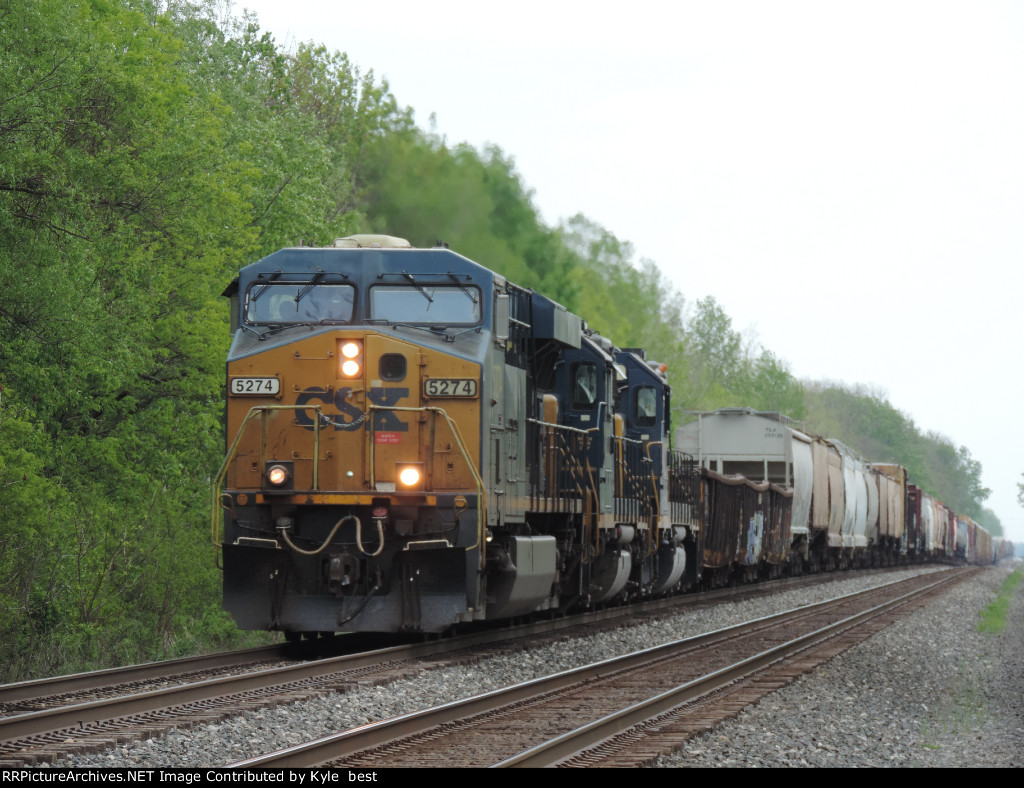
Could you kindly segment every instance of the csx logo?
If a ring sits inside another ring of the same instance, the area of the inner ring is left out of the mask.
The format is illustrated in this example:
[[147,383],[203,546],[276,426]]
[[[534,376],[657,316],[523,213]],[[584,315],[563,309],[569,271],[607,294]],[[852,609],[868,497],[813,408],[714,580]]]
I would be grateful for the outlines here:
[[[296,400],[296,405],[301,406],[316,402],[332,406],[338,410],[338,415],[327,414],[335,430],[351,431],[370,428],[370,423],[362,410],[346,400],[352,392],[352,387],[342,387],[332,393],[322,387],[312,387],[301,391]],[[367,390],[367,399],[374,405],[387,407],[394,406],[409,396],[409,388],[382,388],[377,387]],[[395,412],[385,410],[374,413],[373,427],[374,431],[408,432],[408,424],[402,421]],[[314,417],[310,411],[299,409],[297,413],[297,421],[300,426],[312,431],[315,425]]]

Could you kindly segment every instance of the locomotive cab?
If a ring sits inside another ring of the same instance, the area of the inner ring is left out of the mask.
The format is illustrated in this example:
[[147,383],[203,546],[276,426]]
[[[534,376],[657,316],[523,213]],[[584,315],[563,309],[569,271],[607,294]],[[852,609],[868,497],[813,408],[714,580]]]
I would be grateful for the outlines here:
[[491,349],[495,275],[447,249],[414,249],[391,238],[347,239],[334,249],[283,249],[243,269],[226,294],[232,297],[234,338],[227,366],[227,457],[218,480],[226,486],[218,500],[225,511],[223,541],[224,603],[241,627],[292,631],[382,630],[440,631],[461,620],[471,620],[481,600],[474,579],[483,563],[484,499],[480,470],[482,402],[492,395],[483,369]]
[[[617,409],[622,425],[620,487],[630,486],[619,494],[622,498],[639,502],[640,509],[637,513],[638,527],[643,538],[638,549],[638,569],[634,573],[634,583],[646,594],[660,594],[673,588],[682,578],[687,565],[686,550],[683,545],[688,533],[686,527],[673,525],[669,480],[666,471],[670,464],[681,467],[683,459],[669,451],[667,437],[670,433],[670,389],[667,383],[666,366],[648,361],[644,349],[626,349],[616,352],[616,360],[624,373],[620,389]],[[695,548],[692,538],[688,544],[691,551]]]

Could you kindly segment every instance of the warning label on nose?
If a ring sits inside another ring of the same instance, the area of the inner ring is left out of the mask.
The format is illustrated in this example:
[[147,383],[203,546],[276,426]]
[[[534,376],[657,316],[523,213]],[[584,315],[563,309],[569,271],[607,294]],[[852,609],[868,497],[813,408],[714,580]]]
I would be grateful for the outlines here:
[[378,444],[401,444],[401,434],[397,432],[389,432],[391,431],[383,432],[379,431],[375,433],[375,442]]

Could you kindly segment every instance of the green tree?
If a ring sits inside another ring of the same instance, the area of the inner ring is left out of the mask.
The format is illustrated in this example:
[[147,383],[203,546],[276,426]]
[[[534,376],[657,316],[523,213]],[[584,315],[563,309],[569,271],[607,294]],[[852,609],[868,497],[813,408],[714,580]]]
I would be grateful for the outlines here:
[[371,71],[363,75],[346,55],[314,43],[300,43],[293,52],[284,52],[269,33],[260,34],[258,21],[251,15],[217,22],[217,6],[211,2],[198,9],[189,3],[174,3],[170,12],[186,44],[191,81],[218,96],[230,114],[231,122],[224,142],[225,150],[236,155],[245,174],[244,187],[239,193],[251,204],[250,227],[257,233],[260,254],[270,253],[285,245],[326,244],[357,229],[358,219],[355,190],[366,147],[383,134],[400,114],[385,82],[377,84]]
[[[172,628],[215,600],[216,576],[210,561],[193,566],[181,556],[198,554],[204,538],[193,527],[205,505],[205,481],[219,453],[218,411],[224,348],[224,311],[210,283],[228,281],[235,260],[255,250],[241,162],[225,152],[227,113],[216,95],[198,84],[181,62],[185,49],[167,17],[152,18],[119,3],[37,1],[0,4],[0,43],[6,62],[0,75],[0,281],[0,378],[4,395],[0,441],[9,579],[0,628],[5,634],[10,677],[78,665],[93,659],[116,660],[169,636]],[[179,606],[162,620],[146,617],[171,580],[189,593],[189,608]],[[181,552],[176,561],[157,560],[168,555],[168,529]]]
[[685,301],[652,261],[642,259],[638,264],[634,259],[635,251],[631,244],[618,238],[607,229],[581,215],[575,215],[560,228],[567,247],[579,263],[570,273],[578,298],[579,312],[593,329],[608,337],[620,347],[644,347],[651,359],[667,364],[670,383],[675,387],[687,378],[688,362],[683,341]]
[[402,236],[417,246],[431,246],[441,241],[468,257],[496,271],[520,286],[535,288],[575,311],[578,307],[579,284],[574,272],[579,265],[558,234],[541,222],[530,192],[525,188],[511,158],[496,146],[487,147],[482,154],[466,144],[449,148],[444,140],[413,127],[410,116],[395,115],[391,121],[391,131],[385,136],[368,141],[359,175],[359,203],[363,218],[361,229]]
[[172,2],[166,12],[147,0],[0,0],[0,405],[0,504],[6,516],[0,539],[0,632],[8,677],[155,656],[154,649],[175,650],[191,638],[219,637],[232,630],[219,610],[218,580],[206,526],[209,476],[220,460],[223,359],[227,348],[226,305],[218,295],[243,262],[298,240],[325,242],[358,226],[351,209],[362,151],[399,114],[386,87],[359,73],[344,56],[310,44],[285,53],[248,18],[219,17],[220,4]]
[[993,536],[1000,537],[1004,535],[1003,527],[997,515],[991,510],[983,507],[974,519]]
[[790,373],[783,362],[767,349],[762,349],[760,356],[746,365],[746,373],[736,385],[745,405],[759,410],[780,412],[795,419],[802,419],[805,413],[803,387]]

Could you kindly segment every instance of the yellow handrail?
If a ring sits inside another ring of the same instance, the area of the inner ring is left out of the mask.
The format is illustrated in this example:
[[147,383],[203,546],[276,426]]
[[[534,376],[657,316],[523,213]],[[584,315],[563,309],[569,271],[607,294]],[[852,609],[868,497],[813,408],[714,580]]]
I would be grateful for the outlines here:
[[[243,433],[257,412],[263,417],[265,427],[266,412],[278,410],[313,410],[316,414],[314,430],[313,489],[319,490],[319,460],[320,424],[323,413],[320,405],[303,404],[299,405],[264,405],[251,407],[238,430],[212,485],[211,516],[211,534],[213,546],[218,550],[224,545],[218,539],[221,525],[220,510],[220,490],[230,464],[234,458]],[[481,553],[480,564],[481,570],[485,562],[485,539],[483,514],[486,503],[485,491],[483,481],[468,452],[458,426],[442,407],[404,407],[369,404],[369,410],[385,410],[409,412],[430,412],[441,415],[445,419],[462,455],[474,478],[479,498],[477,509],[477,542],[465,549],[468,551],[479,548]],[[371,489],[373,485],[374,464],[374,442],[370,441],[370,459]]]
[[[222,542],[218,541],[221,519],[219,515],[220,503],[220,489],[226,475],[228,466],[235,456],[243,433],[255,414],[259,413],[263,420],[262,425],[265,433],[266,412],[281,410],[313,410],[317,413],[314,425],[314,441],[312,486],[314,490],[319,489],[318,467],[319,457],[321,409],[319,405],[259,405],[251,407],[238,430],[212,485],[211,532],[213,545],[217,551],[222,547]],[[266,449],[261,446],[261,453]]]

